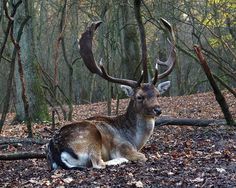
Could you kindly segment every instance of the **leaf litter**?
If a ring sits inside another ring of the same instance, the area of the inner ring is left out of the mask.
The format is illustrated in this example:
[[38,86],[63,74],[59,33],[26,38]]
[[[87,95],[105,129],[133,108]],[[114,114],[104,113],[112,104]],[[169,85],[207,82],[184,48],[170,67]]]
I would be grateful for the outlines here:
[[[48,171],[47,164],[45,159],[40,159],[8,161],[0,161],[0,187],[95,187],[236,187],[236,128],[228,126],[193,127],[187,126],[169,126],[156,127],[152,136],[142,151],[148,159],[146,163],[137,163],[131,162],[117,166],[112,166],[101,170],[95,169],[86,169],[82,171],[68,170],[59,170],[52,172]],[[210,92],[187,96],[175,97],[161,97],[160,101],[164,115],[179,118],[218,119],[222,119],[223,115],[215,99],[213,94]],[[98,114],[107,114],[107,110],[106,103],[101,102],[93,104],[74,106],[73,120],[77,120]],[[10,137],[21,138],[27,137],[27,130],[25,124],[17,125],[9,125],[15,114],[8,114],[8,118],[1,137],[4,138]],[[45,146],[33,144],[10,144],[8,145],[0,145],[0,153],[27,151],[43,151]],[[34,124],[34,136],[46,139],[51,137],[50,133],[45,130],[45,127],[50,129],[50,124]],[[236,118],[236,100],[230,93],[224,92],[230,110],[234,118]],[[128,103],[128,99],[122,99],[119,105],[119,113],[123,112]],[[112,111],[114,116],[116,109],[116,101],[112,99]],[[57,129],[67,122],[57,121]]]

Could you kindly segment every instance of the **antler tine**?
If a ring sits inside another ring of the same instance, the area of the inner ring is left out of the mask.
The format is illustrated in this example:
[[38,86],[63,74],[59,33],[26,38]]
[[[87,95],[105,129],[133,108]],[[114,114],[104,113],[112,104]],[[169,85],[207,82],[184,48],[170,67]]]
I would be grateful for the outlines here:
[[[172,43],[168,38],[167,40],[170,46],[169,54],[168,57],[167,61],[164,62],[159,60],[158,58],[156,61],[156,63],[160,65],[168,67],[166,68],[168,69],[164,72],[158,75],[158,79],[161,79],[165,77],[171,73],[174,67],[176,60],[175,42],[175,37],[171,24],[167,21],[165,19],[161,18],[161,20],[163,24],[169,31],[171,35]],[[158,73],[157,70],[156,72]]]
[[156,84],[158,81],[158,63],[156,63],[155,68],[155,72],[154,77],[152,81],[153,85],[157,85]]
[[160,19],[162,23],[166,28],[167,30],[168,28],[169,33],[170,31],[171,37],[172,39],[175,44],[175,37],[172,26],[166,19],[162,18],[160,18]]
[[92,41],[94,33],[94,32],[102,22],[100,20],[99,22],[95,22],[91,24],[81,36],[81,37],[79,41],[80,48],[79,49],[80,54],[87,68],[93,73],[95,73],[101,76],[102,74],[101,70],[100,69],[95,62],[94,57],[92,51]]
[[171,73],[174,67],[176,60],[176,53],[174,45],[168,40],[168,41],[171,46],[169,51],[169,55],[167,61],[164,62],[158,59],[156,61],[157,64],[162,66],[166,66],[167,68],[168,69],[164,72],[158,75],[158,79],[161,79],[165,77]]
[[142,70],[141,75],[138,81],[137,82],[137,86],[141,86],[140,85],[143,80],[144,76],[144,70],[143,72]]
[[92,50],[92,42],[94,34],[95,31],[102,22],[100,21],[99,21],[91,24],[81,36],[80,41],[79,39],[80,50],[80,54],[87,68],[93,73],[97,74],[106,80],[111,82],[125,85],[129,86],[133,88],[138,86],[140,83],[136,81],[126,79],[122,79],[111,77],[113,76],[108,75],[103,65],[101,64],[98,66],[95,61],[94,58]]

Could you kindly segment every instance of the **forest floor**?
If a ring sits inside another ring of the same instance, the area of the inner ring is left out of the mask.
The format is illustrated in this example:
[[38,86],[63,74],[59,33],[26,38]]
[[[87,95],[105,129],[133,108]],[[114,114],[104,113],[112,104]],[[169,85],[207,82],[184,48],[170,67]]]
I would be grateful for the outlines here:
[[[176,126],[168,125],[166,126],[155,127],[154,133],[142,151],[148,159],[146,163],[137,163],[131,162],[117,166],[108,167],[102,170],[94,169],[87,169],[82,171],[68,170],[57,170],[51,173],[47,167],[46,159],[15,160],[13,161],[0,161],[0,187],[7,187],[11,188],[16,187],[91,187],[169,187],[236,187],[236,127],[232,127],[220,125],[213,125],[205,127],[189,126]],[[160,98],[163,114],[168,116],[180,118],[217,119],[223,119],[223,115],[212,93],[203,93],[194,95],[178,97],[164,97]],[[106,103],[98,103],[89,105],[82,105],[75,107],[73,119],[76,120],[97,114],[106,114]],[[0,139],[12,137],[17,138],[23,138],[27,137],[27,132],[26,125],[10,125],[14,114],[9,114],[7,121]],[[24,144],[10,144],[0,145],[0,153],[28,151],[33,151],[40,152],[44,151],[45,145],[29,144]],[[50,129],[50,124],[34,124],[34,136],[37,138],[49,139],[51,135],[45,128]],[[230,94],[224,91],[224,95],[229,105],[233,117],[236,118],[236,99]],[[128,100],[120,100],[120,114],[126,108]],[[114,113],[116,106],[116,101],[112,101],[112,108]],[[66,122],[58,121],[58,128]]]

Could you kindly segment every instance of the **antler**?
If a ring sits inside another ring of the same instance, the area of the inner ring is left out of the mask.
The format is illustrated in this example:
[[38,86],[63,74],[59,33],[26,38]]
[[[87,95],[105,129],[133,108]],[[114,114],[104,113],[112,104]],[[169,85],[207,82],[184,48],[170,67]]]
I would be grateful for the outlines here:
[[[176,60],[175,42],[175,38],[173,30],[171,24],[167,21],[165,19],[161,18],[161,20],[163,24],[169,31],[171,35],[172,43],[168,38],[167,40],[170,46],[169,53],[167,60],[164,62],[158,59],[156,61],[155,74],[153,80],[153,84],[155,85],[157,83],[158,79],[161,79],[165,77],[171,73],[174,67]],[[165,66],[167,67],[166,71],[158,75],[158,65]]]
[[[99,26],[99,25],[103,22],[99,21],[91,24],[81,36],[80,41],[79,39],[80,50],[80,54],[87,68],[93,73],[97,74],[106,80],[111,82],[130,86],[130,87],[134,88],[140,85],[143,79],[143,73],[141,76],[139,80],[137,81],[125,79],[116,78],[109,75],[108,74],[102,64],[97,65],[97,63],[95,62],[92,50],[92,42],[94,34],[94,33]],[[174,67],[176,59],[175,44],[175,38],[174,33],[172,27],[169,22],[162,18],[161,19],[161,20],[164,25],[169,31],[171,33],[171,37],[173,42],[167,41],[170,45],[169,56],[167,60],[168,61],[163,62],[158,59],[156,60],[155,75],[152,82],[154,85],[157,83],[158,79],[161,79],[165,77],[171,73]],[[158,74],[158,65],[164,66],[168,67],[166,71],[159,75]]]
[[134,81],[132,80],[115,78],[107,74],[106,70],[105,69],[102,64],[97,65],[97,63],[95,62],[92,50],[92,42],[95,30],[97,29],[102,22],[100,21],[92,23],[82,35],[79,41],[80,49],[80,54],[87,68],[93,73],[97,74],[106,80],[115,83],[117,83],[129,86],[133,88],[134,88],[140,85],[141,81],[142,83],[143,76],[138,80],[140,81]]

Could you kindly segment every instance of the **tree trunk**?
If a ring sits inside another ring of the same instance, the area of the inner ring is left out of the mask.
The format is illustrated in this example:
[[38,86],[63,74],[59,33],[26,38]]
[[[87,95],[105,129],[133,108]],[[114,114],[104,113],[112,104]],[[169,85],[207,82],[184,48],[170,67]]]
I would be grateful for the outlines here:
[[[123,0],[123,3],[121,7],[121,12],[123,19],[121,28],[123,28],[121,38],[122,36],[122,47],[120,48],[125,49],[121,52],[123,52],[122,57],[122,65],[123,69],[121,70],[125,70],[123,77],[126,78],[131,79],[135,79],[135,72],[137,66],[140,62],[140,56],[139,51],[140,53],[139,42],[139,38],[137,30],[135,26],[135,17],[128,4],[128,0]],[[139,76],[138,74],[136,77],[138,78]]]
[[[4,102],[2,114],[0,122],[0,134],[1,132],[6,118],[7,112],[8,114],[10,100],[12,87],[12,83],[14,75],[15,67],[15,62],[17,51],[17,50],[15,47],[12,53],[10,68],[10,71],[8,75],[7,84],[6,94],[4,98]],[[2,45],[2,46],[0,54],[1,57],[2,56],[2,54],[5,48],[8,36],[10,33],[11,28],[12,30],[14,20],[13,22],[9,16],[7,33],[5,33],[5,41]],[[18,43],[21,37],[23,29],[27,20],[23,22],[22,22],[21,26],[20,26],[17,34],[16,41]],[[18,7],[21,3],[20,1],[17,6],[15,5],[13,13],[12,12],[11,17],[14,17]],[[7,11],[7,7],[5,5],[5,11]],[[0,61],[0,64],[2,62]],[[0,56],[0,58],[1,61],[1,58]],[[1,3],[3,3],[2,1]]]
[[[46,104],[43,91],[41,85],[41,81],[35,57],[34,48],[33,25],[33,1],[24,0],[22,5],[19,8],[14,24],[15,31],[14,35],[15,35],[25,17],[29,16],[32,18],[26,23],[22,37],[20,42],[21,52],[21,61],[23,66],[23,70],[25,75],[26,87],[26,94],[29,100],[29,115],[33,121],[42,121],[49,120],[48,110]],[[16,120],[21,121],[25,120],[25,114],[23,102],[21,97],[22,89],[19,77],[19,73],[17,71],[15,72],[16,94]],[[16,63],[16,69],[18,71],[18,66]]]
[[135,16],[139,30],[141,46],[141,60],[143,75],[143,81],[147,83],[148,81],[148,76],[147,63],[148,59],[147,54],[147,49],[146,38],[145,29],[142,21],[141,10],[141,0],[134,0],[134,10]]

